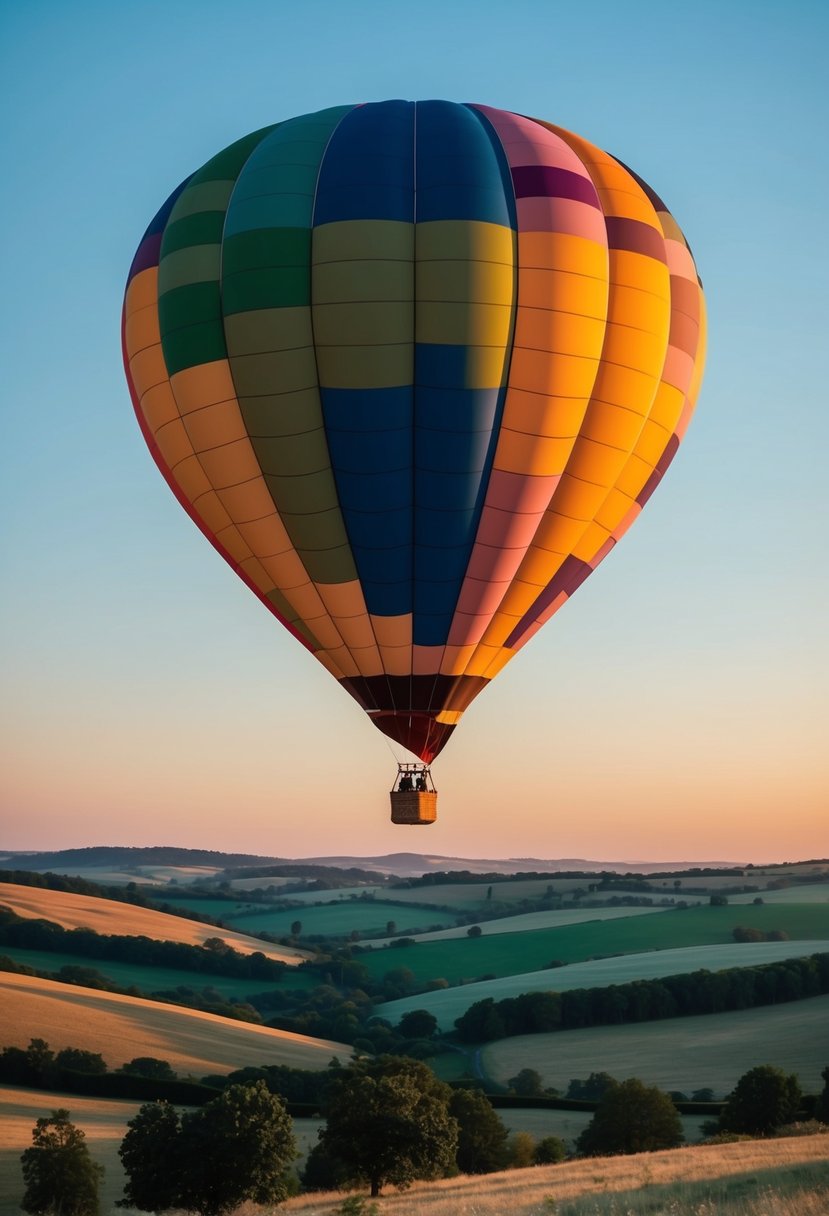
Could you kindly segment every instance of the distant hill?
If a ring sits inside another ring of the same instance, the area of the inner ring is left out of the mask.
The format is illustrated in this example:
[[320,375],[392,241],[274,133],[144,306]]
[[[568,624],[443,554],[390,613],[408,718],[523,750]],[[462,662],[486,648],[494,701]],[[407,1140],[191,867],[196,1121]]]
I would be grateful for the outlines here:
[[75,866],[80,870],[163,866],[210,867],[219,870],[283,866],[295,873],[303,867],[358,868],[379,874],[400,877],[412,877],[435,872],[457,872],[505,874],[532,872],[551,873],[572,872],[595,873],[605,871],[620,873],[671,873],[692,869],[741,870],[741,864],[721,861],[687,862],[601,861],[581,858],[543,859],[529,857],[504,859],[462,858],[404,852],[373,857],[340,855],[294,859],[169,846],[135,847],[97,846],[54,851],[0,854],[0,868],[42,871],[52,869],[64,872]]
[[54,866],[66,867],[71,865],[83,868],[139,866],[207,866],[223,869],[229,866],[248,866],[283,863],[289,859],[169,846],[132,847],[96,846],[55,851],[41,851],[22,853],[5,853],[0,856],[0,868],[36,869],[41,870]]

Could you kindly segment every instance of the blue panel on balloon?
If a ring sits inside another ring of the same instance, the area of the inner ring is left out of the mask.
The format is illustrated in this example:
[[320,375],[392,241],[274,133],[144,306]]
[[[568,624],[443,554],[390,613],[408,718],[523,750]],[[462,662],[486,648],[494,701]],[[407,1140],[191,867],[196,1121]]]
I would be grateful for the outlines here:
[[414,222],[414,103],[400,101],[391,101],[354,107],[339,124],[326,150],[321,164],[314,209],[314,226],[337,221],[374,219]]
[[416,219],[418,223],[436,220],[455,219],[486,222],[513,227],[514,223],[511,211],[512,187],[505,159],[494,144],[489,129],[479,121],[476,113],[461,105],[443,101],[417,102],[416,199]]

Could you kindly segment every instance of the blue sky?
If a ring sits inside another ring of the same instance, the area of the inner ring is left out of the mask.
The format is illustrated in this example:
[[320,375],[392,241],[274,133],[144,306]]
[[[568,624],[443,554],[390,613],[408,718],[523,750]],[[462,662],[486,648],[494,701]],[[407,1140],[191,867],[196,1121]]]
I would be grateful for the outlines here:
[[[105,3],[32,0],[3,9],[4,174],[3,469],[3,732],[5,743],[2,846],[17,848],[106,843],[175,843],[296,856],[425,849],[445,855],[768,860],[825,854],[826,762],[826,299],[827,95],[824,58],[829,10],[823,3],[575,4],[430,2],[412,8],[378,3]],[[710,314],[709,362],[696,417],[669,476],[618,550],[474,705],[436,767],[442,816],[426,837],[387,825],[386,793],[395,765],[383,739],[315,662],[280,629],[192,527],[150,462],[132,413],[121,364],[119,330],[124,279],[143,229],[175,184],[222,147],[259,126],[329,105],[396,96],[477,101],[544,118],[576,131],[631,165],[662,195],[686,231],[705,284]]]

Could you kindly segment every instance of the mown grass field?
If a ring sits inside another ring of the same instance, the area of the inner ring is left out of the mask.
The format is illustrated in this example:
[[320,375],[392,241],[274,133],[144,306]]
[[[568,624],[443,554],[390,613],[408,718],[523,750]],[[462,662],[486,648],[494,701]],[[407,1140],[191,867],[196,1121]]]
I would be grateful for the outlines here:
[[[483,935],[526,932],[538,929],[555,928],[595,921],[613,920],[633,916],[660,913],[666,909],[655,907],[629,907],[595,908],[585,907],[541,911],[501,917],[490,921],[481,921],[480,926]],[[464,924],[446,929],[431,931],[414,935],[417,942],[452,940],[467,937],[468,925]],[[380,947],[388,944],[395,938],[387,938],[371,942],[373,947]]]
[[360,959],[377,978],[393,967],[406,966],[422,983],[440,976],[452,983],[488,975],[502,977],[546,968],[554,959],[570,964],[597,957],[728,943],[733,941],[732,930],[740,924],[765,931],[784,930],[791,940],[815,940],[829,937],[829,905],[799,904],[793,905],[722,907],[703,906],[667,910],[659,915],[626,917],[613,921],[606,920],[517,934],[503,934],[424,943],[405,950],[390,949],[362,954]]
[[820,996],[776,1006],[610,1027],[595,1027],[549,1034],[516,1036],[486,1045],[480,1055],[485,1073],[502,1085],[523,1068],[533,1068],[541,1074],[545,1085],[565,1091],[570,1080],[587,1077],[591,1071],[606,1071],[621,1081],[633,1076],[665,1090],[678,1090],[690,1094],[695,1089],[710,1086],[718,1097],[726,1097],[742,1074],[758,1064],[771,1064],[798,1075],[803,1091],[817,1093],[822,1089],[821,1071],[829,1064],[829,996]]
[[[762,891],[761,897],[765,904],[814,903],[820,903],[829,904],[829,883],[811,883],[790,886],[780,889]],[[737,904],[751,903],[758,896],[750,894],[729,896],[729,902]]]
[[86,989],[31,977],[0,973],[0,1036],[3,1046],[26,1047],[33,1036],[45,1039],[54,1051],[70,1046],[101,1053],[111,1069],[141,1055],[167,1060],[177,1073],[199,1077],[212,1073],[225,1073],[246,1065],[283,1064],[298,1068],[324,1069],[334,1054],[344,1060],[350,1058],[351,1048],[344,1044],[237,1021],[169,1004]]
[[[497,1001],[524,992],[597,987],[690,972],[704,968],[715,971],[731,967],[752,966],[815,953],[829,952],[829,939],[807,942],[736,943],[659,951],[588,961],[550,970],[544,970],[423,993],[378,1005],[376,1012],[396,1025],[403,1013],[413,1009],[427,1009],[436,1017],[441,1031],[452,1031],[456,1019],[473,1003],[490,997]],[[413,949],[385,952],[392,958],[399,957],[403,966]]]
[[312,976],[293,969],[285,974],[285,982],[238,978],[181,969],[140,965],[93,957],[0,946],[0,954],[5,954],[14,961],[41,971],[55,973],[65,966],[75,965],[93,968],[121,988],[135,987],[148,994],[160,991],[167,991],[181,986],[199,989],[206,987],[213,988],[223,996],[243,1000],[251,993],[313,988],[318,981]]
[[156,940],[173,941],[200,946],[208,939],[218,937],[240,953],[260,952],[272,959],[295,965],[307,955],[300,950],[259,941],[244,934],[211,926],[154,910],[112,900],[14,884],[2,883],[0,887],[0,906],[9,907],[16,915],[27,918],[44,919],[68,929],[88,928],[98,933],[131,936],[145,936]]

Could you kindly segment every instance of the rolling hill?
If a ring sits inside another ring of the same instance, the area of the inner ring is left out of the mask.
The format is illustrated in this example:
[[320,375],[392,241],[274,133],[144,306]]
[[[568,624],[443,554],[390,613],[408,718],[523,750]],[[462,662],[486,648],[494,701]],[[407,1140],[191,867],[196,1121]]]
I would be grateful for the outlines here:
[[32,1037],[44,1038],[55,1051],[70,1045],[101,1054],[111,1069],[139,1056],[151,1056],[169,1061],[176,1073],[199,1075],[230,1072],[245,1065],[282,1064],[297,1068],[324,1069],[335,1054],[343,1060],[351,1056],[351,1048],[344,1044],[232,1020],[201,1011],[9,973],[0,973],[0,1035],[3,1046],[26,1047]]
[[67,929],[88,928],[98,933],[128,936],[144,936],[163,941],[173,941],[191,945],[203,945],[206,940],[217,937],[242,954],[260,952],[272,960],[294,967],[310,955],[302,950],[270,944],[236,931],[219,928],[155,910],[112,900],[40,888],[3,883],[0,887],[0,906],[6,905],[19,917],[49,920]]
[[[829,939],[816,941],[737,943],[658,950],[609,958],[595,959],[558,968],[531,972],[418,994],[381,1004],[375,1009],[378,1015],[396,1023],[403,1014],[413,1009],[426,1009],[436,1016],[441,1031],[452,1031],[455,1022],[473,1003],[490,997],[496,1000],[536,991],[563,991],[577,988],[602,987],[638,979],[647,979],[691,972],[704,968],[715,971],[733,967],[749,966],[829,951]],[[397,965],[407,965],[411,951],[388,953]]]

